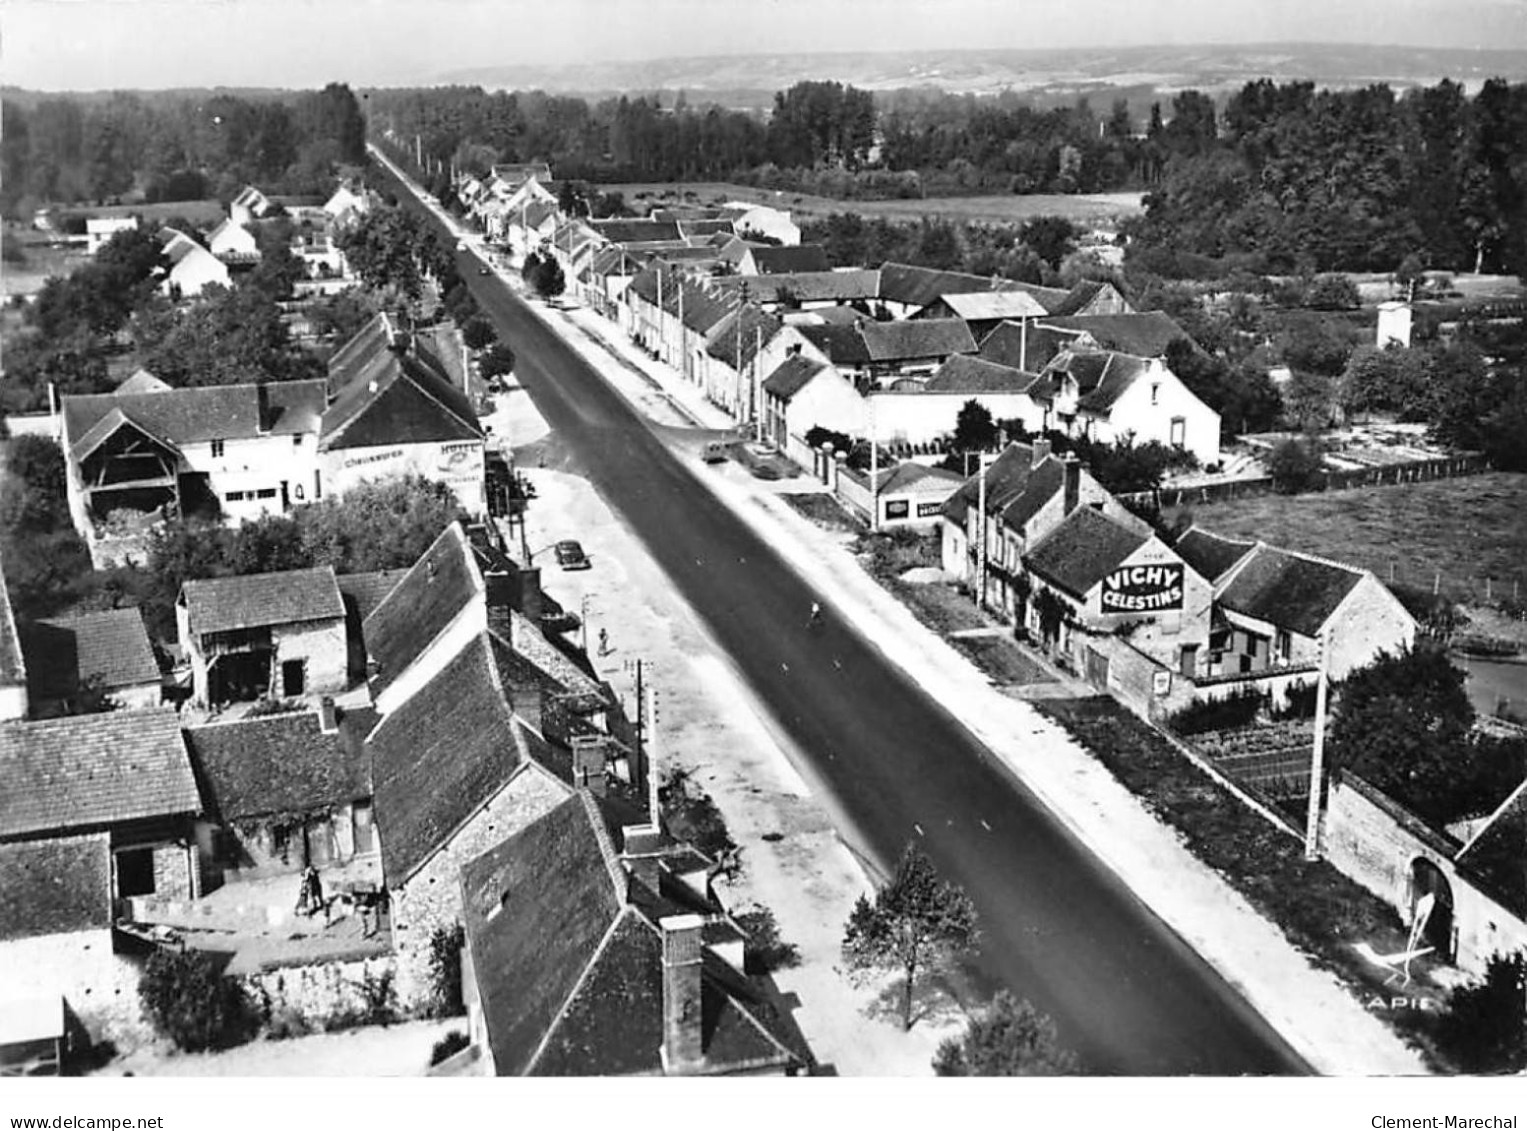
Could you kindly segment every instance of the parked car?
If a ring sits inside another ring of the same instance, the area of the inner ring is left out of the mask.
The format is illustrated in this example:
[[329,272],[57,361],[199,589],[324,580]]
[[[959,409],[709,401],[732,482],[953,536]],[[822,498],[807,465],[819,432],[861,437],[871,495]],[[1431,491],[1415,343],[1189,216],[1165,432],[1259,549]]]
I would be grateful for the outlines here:
[[564,540],[555,544],[554,551],[556,559],[560,567],[565,570],[579,570],[591,568],[591,563],[579,542],[575,540]]
[[723,442],[713,441],[705,444],[702,450],[702,459],[705,463],[710,464],[725,462],[728,458],[728,446]]

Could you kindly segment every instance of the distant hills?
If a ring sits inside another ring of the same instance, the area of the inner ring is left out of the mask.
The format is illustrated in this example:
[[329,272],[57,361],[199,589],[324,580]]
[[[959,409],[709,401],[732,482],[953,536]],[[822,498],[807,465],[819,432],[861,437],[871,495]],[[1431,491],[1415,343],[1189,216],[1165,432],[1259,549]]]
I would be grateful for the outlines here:
[[1316,44],[1273,44],[1024,50],[975,50],[772,54],[673,58],[550,66],[481,66],[438,74],[434,83],[476,85],[491,89],[533,89],[590,96],[684,91],[691,102],[714,102],[737,108],[769,105],[774,93],[800,81],[832,79],[875,91],[920,87],[987,96],[1011,89],[1042,104],[1069,103],[1084,95],[1098,104],[1123,96],[1135,104],[1190,88],[1213,94],[1233,91],[1252,79],[1309,80],[1322,87],[1343,88],[1384,82],[1397,88],[1433,84],[1445,76],[1464,84],[1471,92],[1491,76],[1527,82],[1527,51]]

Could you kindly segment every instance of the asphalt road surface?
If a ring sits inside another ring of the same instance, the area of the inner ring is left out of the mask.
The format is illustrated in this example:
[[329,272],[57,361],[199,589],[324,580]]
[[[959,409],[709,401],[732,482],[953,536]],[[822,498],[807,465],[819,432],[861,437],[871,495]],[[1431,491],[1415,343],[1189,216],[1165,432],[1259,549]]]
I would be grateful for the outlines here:
[[683,467],[618,393],[496,278],[478,276],[475,255],[460,255],[461,274],[517,357],[516,376],[602,496],[632,525],[683,598],[701,615],[742,674],[811,763],[808,772],[849,820],[860,846],[890,862],[914,839],[946,876],[962,884],[978,906],[984,944],[968,975],[984,992],[1007,986],[1049,1013],[1091,1071],[1127,1075],[1304,1073],[1309,1067],[1206,963],[1143,905],[984,750],[966,730],[871,644],[828,610],[824,625],[807,627],[814,591]]

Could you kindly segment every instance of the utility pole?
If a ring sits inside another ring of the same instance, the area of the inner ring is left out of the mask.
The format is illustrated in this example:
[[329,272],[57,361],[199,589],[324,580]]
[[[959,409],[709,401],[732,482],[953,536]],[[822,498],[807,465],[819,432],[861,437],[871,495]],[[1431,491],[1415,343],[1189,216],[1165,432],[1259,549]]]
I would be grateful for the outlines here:
[[1317,639],[1319,662],[1315,710],[1314,739],[1310,777],[1304,859],[1314,861],[1320,858],[1321,789],[1324,775],[1324,756],[1328,687],[1328,673],[1330,645],[1330,629],[1325,629]]
[[756,327],[755,352],[751,362],[752,368],[753,402],[756,432],[756,442],[762,444],[764,439],[764,399],[760,369],[762,342],[762,326]]
[[875,401],[872,396],[868,400],[868,415],[871,465],[870,474],[871,531],[878,534],[880,517],[879,504],[880,488],[878,478],[878,447],[876,440]]
[[978,461],[978,519],[977,542],[977,606],[983,610],[986,606],[986,529],[987,525],[986,506],[986,454],[981,452]]

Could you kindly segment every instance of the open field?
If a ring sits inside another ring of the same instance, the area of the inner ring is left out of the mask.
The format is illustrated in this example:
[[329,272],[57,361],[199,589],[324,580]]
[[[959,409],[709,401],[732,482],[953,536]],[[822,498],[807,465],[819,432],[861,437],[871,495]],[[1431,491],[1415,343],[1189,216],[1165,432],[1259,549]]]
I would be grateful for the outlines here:
[[1302,496],[1264,496],[1189,508],[1196,522],[1217,533],[1265,541],[1370,569],[1382,579],[1401,583],[1430,588],[1439,575],[1442,590],[1458,600],[1484,599],[1486,578],[1493,579],[1492,596],[1510,596],[1513,581],[1527,589],[1527,475],[1492,473],[1403,486],[1378,487]]
[[828,216],[832,213],[855,213],[868,218],[884,217],[898,221],[911,221],[924,217],[969,221],[1018,223],[1042,215],[1060,215],[1083,225],[1114,220],[1140,212],[1140,194],[1123,193],[1086,196],[1046,195],[1001,195],[872,201],[840,200],[794,192],[761,189],[720,182],[661,182],[600,185],[601,191],[621,191],[629,205],[663,201],[710,205],[733,199],[788,209],[796,219]]

